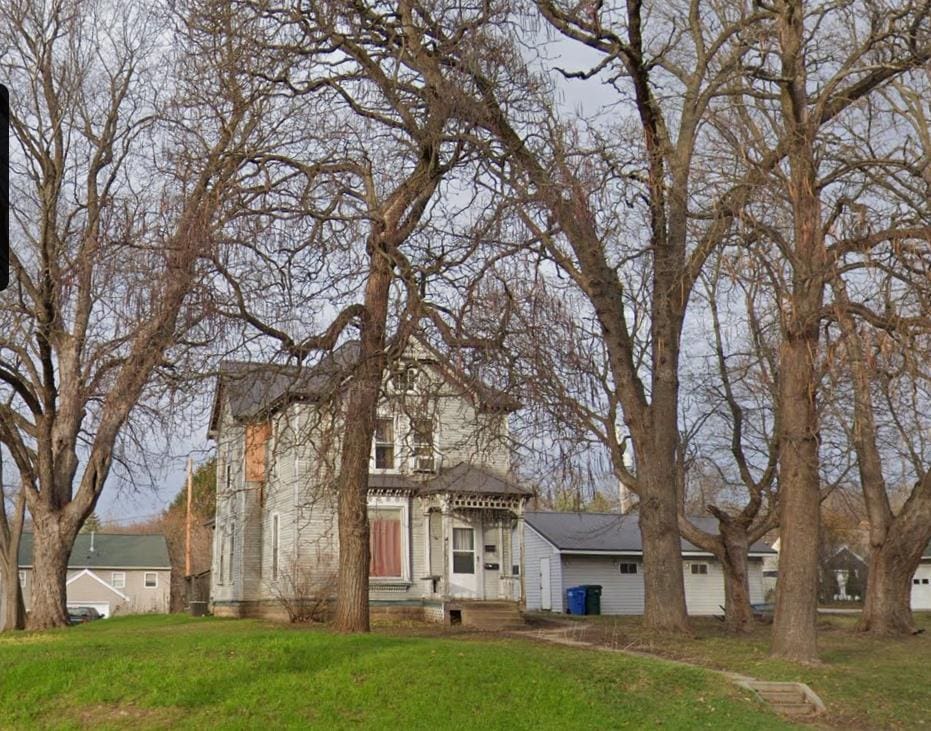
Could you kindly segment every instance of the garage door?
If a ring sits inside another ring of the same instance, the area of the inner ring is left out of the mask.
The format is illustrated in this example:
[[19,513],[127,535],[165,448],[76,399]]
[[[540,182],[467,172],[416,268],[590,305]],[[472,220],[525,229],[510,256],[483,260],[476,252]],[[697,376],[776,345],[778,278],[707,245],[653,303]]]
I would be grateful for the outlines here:
[[912,609],[917,610],[931,610],[931,565],[925,564],[920,565],[913,578],[911,601]]
[[67,608],[70,609],[81,607],[90,607],[95,609],[105,618],[109,616],[110,610],[110,603],[80,602],[67,602]]

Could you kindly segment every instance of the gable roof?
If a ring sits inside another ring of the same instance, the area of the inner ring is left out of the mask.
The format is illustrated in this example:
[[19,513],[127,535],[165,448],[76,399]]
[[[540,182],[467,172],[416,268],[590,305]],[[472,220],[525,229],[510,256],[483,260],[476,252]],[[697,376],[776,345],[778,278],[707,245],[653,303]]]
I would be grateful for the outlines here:
[[[637,514],[560,512],[532,512],[524,512],[524,519],[534,530],[562,552],[579,553],[632,553],[642,553],[642,543]],[[710,532],[716,532],[717,520],[710,517],[693,517],[692,521],[701,529]],[[750,555],[775,554],[773,550],[760,541],[750,547]],[[680,539],[682,553],[696,553],[708,555],[706,551],[695,546],[684,539]]]
[[219,366],[218,381],[209,428],[210,433],[216,430],[219,413],[219,406],[224,396],[228,402],[232,417],[238,421],[248,421],[267,413],[290,401],[313,401],[331,393],[354,368],[359,359],[359,343],[354,341],[345,344],[323,357],[317,364],[307,367],[236,361],[222,361]]
[[[208,433],[214,433],[218,425],[220,406],[224,397],[228,401],[231,414],[234,420],[241,422],[253,420],[291,402],[318,400],[334,392],[352,372],[359,360],[360,343],[351,340],[324,356],[316,365],[306,367],[239,361],[224,361],[219,364],[218,379]],[[515,411],[521,404],[507,394],[480,381],[459,373],[440,358],[415,358],[406,360],[421,362],[435,369],[447,382],[474,398],[479,411]]]
[[422,484],[419,490],[419,494],[454,493],[478,494],[487,495],[503,495],[532,496],[532,491],[510,480],[506,477],[479,466],[462,462],[442,472],[432,479]]
[[[123,568],[172,569],[165,537],[160,534],[129,534],[81,533],[77,537],[68,562],[68,569],[99,568]],[[31,567],[34,533],[27,532],[22,535],[18,559],[20,567]],[[93,551],[90,550],[93,539]]]

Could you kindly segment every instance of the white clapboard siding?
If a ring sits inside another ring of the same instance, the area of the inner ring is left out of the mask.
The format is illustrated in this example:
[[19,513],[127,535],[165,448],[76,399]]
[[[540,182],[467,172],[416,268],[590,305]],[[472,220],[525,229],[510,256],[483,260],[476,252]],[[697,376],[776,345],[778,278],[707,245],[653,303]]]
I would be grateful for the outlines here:
[[531,611],[537,611],[542,609],[541,585],[540,576],[540,558],[550,558],[550,594],[552,612],[564,612],[564,593],[562,589],[562,565],[559,554],[554,547],[530,526],[525,523],[524,534],[524,559],[521,568],[524,573],[524,588],[526,596],[526,608]]
[[[644,599],[642,564],[639,558],[628,558],[589,556],[564,556],[563,580],[565,584],[563,594],[563,606],[566,606],[565,589],[584,584],[602,585],[601,604],[601,614],[638,615],[643,613]],[[637,574],[620,574],[619,563],[637,563]]]
[[931,563],[924,562],[919,565],[913,578],[911,597],[911,608],[914,610],[931,610]]

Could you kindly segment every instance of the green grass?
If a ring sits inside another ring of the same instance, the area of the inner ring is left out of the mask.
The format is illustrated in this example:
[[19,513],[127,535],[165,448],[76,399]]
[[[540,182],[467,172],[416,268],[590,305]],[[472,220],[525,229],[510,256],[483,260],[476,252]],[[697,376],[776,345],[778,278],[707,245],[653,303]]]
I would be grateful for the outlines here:
[[685,638],[647,632],[642,629],[639,617],[600,617],[592,621],[594,632],[579,632],[579,639],[593,640],[597,637],[606,644],[637,649],[714,668],[747,674],[762,679],[806,682],[822,699],[829,709],[821,723],[839,728],[915,728],[931,726],[931,682],[927,673],[931,665],[931,614],[916,614],[917,623],[927,631],[918,636],[898,639],[876,638],[853,632],[856,616],[822,615],[819,622],[820,664],[809,667],[772,659],[768,656],[771,627],[758,624],[750,636],[738,637],[728,635],[721,624],[712,618],[692,620],[694,636]]
[[613,653],[577,650],[521,640],[407,636],[380,632],[364,636],[343,636],[320,629],[298,629],[242,620],[195,619],[175,616],[118,618],[51,632],[0,636],[0,728],[158,727],[229,728],[374,728],[537,729],[670,728],[767,729],[787,726],[717,674]]

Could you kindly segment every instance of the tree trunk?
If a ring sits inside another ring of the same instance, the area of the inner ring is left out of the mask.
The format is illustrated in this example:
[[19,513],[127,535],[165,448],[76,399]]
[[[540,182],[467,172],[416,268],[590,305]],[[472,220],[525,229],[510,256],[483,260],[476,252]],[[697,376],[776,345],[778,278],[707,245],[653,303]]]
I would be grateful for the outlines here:
[[[666,469],[655,467],[664,463],[658,460],[638,460],[638,476],[641,480],[639,500],[639,524],[642,538],[644,571],[644,627],[656,630],[686,633],[689,629],[685,598],[681,541],[678,525],[677,497],[675,489],[674,458],[665,462]],[[641,470],[639,464],[650,465]]]
[[814,337],[794,338],[790,334],[782,347],[780,369],[780,398],[782,413],[782,434],[780,440],[780,552],[772,651],[774,655],[795,661],[812,662],[817,660],[816,628],[820,518],[820,483],[817,429],[818,419],[812,384],[816,383],[814,371],[814,353],[818,347],[816,331]]
[[28,629],[43,629],[67,625],[66,591],[67,569],[71,551],[78,531],[78,524],[67,525],[65,520],[60,516],[36,519],[34,527],[32,580],[30,610],[27,622]]
[[680,530],[683,537],[694,545],[714,555],[722,565],[725,594],[725,624],[728,630],[736,633],[749,631],[753,623],[752,609],[750,605],[748,562],[748,551],[749,543],[748,530],[742,522],[738,522],[712,506],[710,510],[718,519],[719,533],[716,535],[700,530],[683,515],[679,522]]
[[723,542],[724,552],[721,558],[725,592],[725,625],[728,630],[735,633],[750,632],[753,620],[750,598],[748,566],[748,542],[746,531],[736,531],[724,534]]
[[3,615],[0,619],[0,629],[6,631],[23,629],[25,625],[25,608],[23,599],[22,588],[19,581],[17,556],[18,552],[18,545],[11,547],[11,557],[7,558],[2,568],[3,578]]
[[[0,619],[0,631],[19,630],[25,627],[26,616],[22,588],[19,579],[19,548],[25,520],[25,492],[21,489],[16,499],[14,512],[11,522],[6,512],[2,484],[0,484],[0,555],[4,594],[2,599],[3,615]],[[0,482],[2,482],[2,470],[0,470]]]
[[791,268],[791,291],[784,293],[781,317],[782,341],[779,358],[780,451],[779,456],[780,532],[780,573],[777,589],[772,652],[775,656],[799,662],[817,661],[816,631],[820,514],[819,423],[817,401],[821,314],[828,263],[822,226],[814,137],[818,123],[810,117],[804,49],[805,37],[805,5],[799,0],[788,0],[778,6],[782,75],[780,97],[790,175],[785,188],[792,206],[794,246]]
[[338,491],[339,568],[338,572],[336,629],[345,632],[366,632],[370,631],[369,614],[369,569],[370,555],[367,507],[369,464],[379,395],[386,366],[385,334],[392,269],[383,244],[379,241],[378,245],[370,244],[370,269],[364,296],[364,311],[360,331],[360,362],[349,390],[343,433]]
[[909,562],[896,549],[888,540],[884,545],[872,552],[870,559],[868,580],[864,608],[856,629],[878,635],[916,634],[917,630],[910,607],[913,574],[919,562]]

